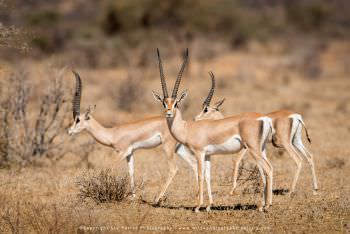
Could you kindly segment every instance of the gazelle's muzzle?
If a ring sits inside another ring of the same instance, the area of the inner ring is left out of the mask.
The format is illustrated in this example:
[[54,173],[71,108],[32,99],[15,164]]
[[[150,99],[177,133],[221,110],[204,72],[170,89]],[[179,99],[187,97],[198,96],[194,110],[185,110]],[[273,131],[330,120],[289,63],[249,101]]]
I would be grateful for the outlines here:
[[166,118],[173,118],[174,116],[174,114],[172,110],[171,109],[167,109],[166,108],[165,113]]
[[75,127],[75,125],[74,125],[70,127],[69,127],[67,131],[68,135],[71,136],[75,134],[76,134]]
[[74,133],[71,129],[70,127],[67,131],[68,135],[70,136],[74,135]]

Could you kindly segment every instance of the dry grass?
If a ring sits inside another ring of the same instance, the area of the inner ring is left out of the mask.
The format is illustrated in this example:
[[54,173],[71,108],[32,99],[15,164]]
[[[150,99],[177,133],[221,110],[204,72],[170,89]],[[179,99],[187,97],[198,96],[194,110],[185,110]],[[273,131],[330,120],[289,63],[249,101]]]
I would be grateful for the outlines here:
[[78,196],[82,201],[86,201],[87,199],[91,199],[97,203],[121,202],[131,194],[130,187],[129,179],[127,175],[121,176],[116,176],[108,169],[95,172],[88,174],[86,174],[78,178],[76,184],[79,190]]
[[72,207],[65,207],[64,208],[65,204],[57,204],[33,203],[25,201],[24,203],[23,201],[12,204],[3,210],[1,218],[2,229],[1,231],[5,233],[7,232],[16,233],[26,233],[30,232],[37,233],[61,233],[74,232],[79,224],[72,219],[76,219],[76,210]]
[[[1,156],[0,166],[7,166],[13,164],[29,165],[36,162],[36,159],[45,157],[53,161],[59,160],[65,153],[67,147],[63,147],[66,138],[65,135],[66,122],[65,121],[68,114],[68,109],[66,93],[66,88],[63,84],[63,79],[64,69],[59,70],[52,68],[47,68],[45,72],[45,80],[47,80],[44,86],[34,89],[30,79],[28,71],[23,68],[10,74],[1,81],[1,85],[6,88],[2,90],[0,97],[0,121],[5,124],[0,125],[1,146]],[[38,101],[38,107],[34,110],[29,110],[34,100]]]
[[[110,203],[82,202],[77,196],[80,192],[75,183],[77,178],[86,172],[86,164],[79,163],[82,159],[78,155],[85,155],[85,151],[78,147],[58,161],[56,165],[41,167],[10,168],[0,170],[0,232],[9,233],[103,233],[112,228],[116,233],[139,231],[147,233],[153,231],[147,228],[178,231],[213,233],[210,228],[227,228],[239,232],[273,232],[280,233],[291,232],[300,233],[319,232],[344,233],[349,232],[350,218],[350,170],[349,157],[350,121],[348,117],[348,107],[343,103],[350,99],[350,82],[342,64],[341,53],[349,53],[350,49],[349,43],[335,43],[320,54],[322,79],[306,79],[299,69],[288,65],[292,55],[284,50],[277,50],[252,47],[250,52],[227,52],[214,57],[204,64],[192,59],[190,72],[184,75],[184,79],[180,89],[188,88],[190,97],[187,103],[188,107],[184,115],[186,119],[192,118],[200,109],[201,103],[210,85],[207,71],[213,70],[219,82],[222,82],[215,94],[215,100],[226,96],[226,101],[222,107],[225,116],[247,111],[267,112],[285,107],[292,108],[303,115],[312,139],[312,145],[306,145],[314,154],[320,190],[317,196],[312,195],[311,174],[308,166],[304,162],[295,196],[291,197],[276,192],[273,198],[273,207],[266,213],[257,212],[255,205],[260,201],[260,194],[252,192],[244,193],[244,190],[253,188],[251,183],[238,185],[237,194],[233,196],[228,195],[231,188],[230,183],[223,183],[231,180],[232,170],[232,156],[217,155],[212,158],[212,188],[214,196],[214,205],[210,213],[203,212],[196,214],[192,212],[196,199],[196,187],[192,173],[183,161],[178,161],[179,171],[168,191],[167,199],[158,207],[153,207],[151,203],[160,190],[168,171],[166,159],[160,149],[135,152],[135,169],[137,181],[143,181],[145,188],[136,194],[142,196],[143,200],[114,202]],[[157,66],[142,70],[143,77],[139,81],[144,89],[145,97],[128,112],[114,108],[116,99],[106,94],[112,83],[116,90],[124,83],[120,77],[126,77],[127,71],[123,69],[109,70],[80,70],[84,85],[82,108],[95,103],[99,106],[94,114],[96,119],[108,125],[160,114],[160,107],[152,98],[151,89],[160,90]],[[274,189],[281,191],[288,189],[291,184],[295,166],[288,154],[269,148],[268,155],[274,167]],[[97,172],[110,168],[114,175],[126,173],[126,162],[117,163],[114,152],[104,147],[97,147],[88,154],[88,161]],[[179,60],[164,59],[169,82],[175,79]],[[96,197],[96,192],[105,187],[98,184],[99,179],[113,185],[120,183],[107,175],[96,180],[91,195]],[[74,147],[92,138],[86,134],[81,134],[69,139]],[[249,74],[253,79],[243,77],[246,81],[236,80],[238,68],[250,69]],[[64,81],[73,83],[72,75],[67,73]],[[33,75],[29,78],[38,83],[41,78]],[[88,189],[93,177],[85,177]],[[246,161],[246,168],[251,169],[250,164]],[[34,107],[28,110],[33,114]],[[110,191],[116,191],[117,185]]]
[[256,193],[260,193],[262,184],[261,181],[261,177],[257,166],[256,165],[252,166],[251,164],[247,166],[245,164],[243,160],[239,167],[238,176],[237,178],[238,186],[243,187],[244,187],[243,194]]

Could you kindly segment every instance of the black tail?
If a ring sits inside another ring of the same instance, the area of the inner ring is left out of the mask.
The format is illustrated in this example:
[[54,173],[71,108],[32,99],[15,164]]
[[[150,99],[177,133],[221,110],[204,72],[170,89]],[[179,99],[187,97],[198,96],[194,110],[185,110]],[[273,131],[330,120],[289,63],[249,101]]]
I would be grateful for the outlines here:
[[306,136],[309,143],[311,144],[311,138],[309,136],[308,131],[303,121],[299,120],[305,130]]
[[278,144],[277,141],[276,137],[274,134],[272,137],[272,143],[275,148],[282,148],[283,146]]

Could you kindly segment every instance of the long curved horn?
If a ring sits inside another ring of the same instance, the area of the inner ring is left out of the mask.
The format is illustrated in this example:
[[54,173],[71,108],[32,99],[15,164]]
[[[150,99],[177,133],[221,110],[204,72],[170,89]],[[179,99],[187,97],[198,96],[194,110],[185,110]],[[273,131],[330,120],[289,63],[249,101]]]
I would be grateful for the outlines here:
[[78,73],[74,71],[72,71],[75,76],[76,82],[75,92],[74,97],[72,102],[73,116],[74,120],[76,117],[76,116],[80,115],[80,104],[81,100],[82,86],[82,82],[80,77]]
[[209,92],[207,97],[203,103],[203,109],[205,106],[209,106],[213,96],[215,88],[215,79],[214,75],[210,70],[209,74],[211,78],[211,88]]
[[172,94],[172,98],[176,98],[177,96],[178,89],[180,84],[183,73],[184,70],[188,60],[188,49],[186,49],[184,55],[184,60],[180,70],[178,74],[178,76],[174,85],[173,91]]
[[164,98],[167,98],[168,96],[168,92],[165,79],[162,63],[162,61],[160,55],[159,49],[157,47],[157,52],[159,65],[160,77],[162,89]]

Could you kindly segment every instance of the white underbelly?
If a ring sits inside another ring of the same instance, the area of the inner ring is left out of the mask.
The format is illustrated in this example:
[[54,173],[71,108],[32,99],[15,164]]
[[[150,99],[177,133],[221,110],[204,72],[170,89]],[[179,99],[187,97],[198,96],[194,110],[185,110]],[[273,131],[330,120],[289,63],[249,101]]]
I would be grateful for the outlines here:
[[219,154],[224,154],[235,153],[241,150],[242,149],[242,145],[240,136],[238,135],[234,135],[234,136],[225,141],[224,143],[216,145],[209,145],[205,147],[205,149],[206,155]]
[[141,149],[145,149],[152,148],[159,146],[162,142],[161,138],[161,134],[159,133],[158,133],[153,136],[147,139],[142,141],[136,142],[132,145],[133,150]]

